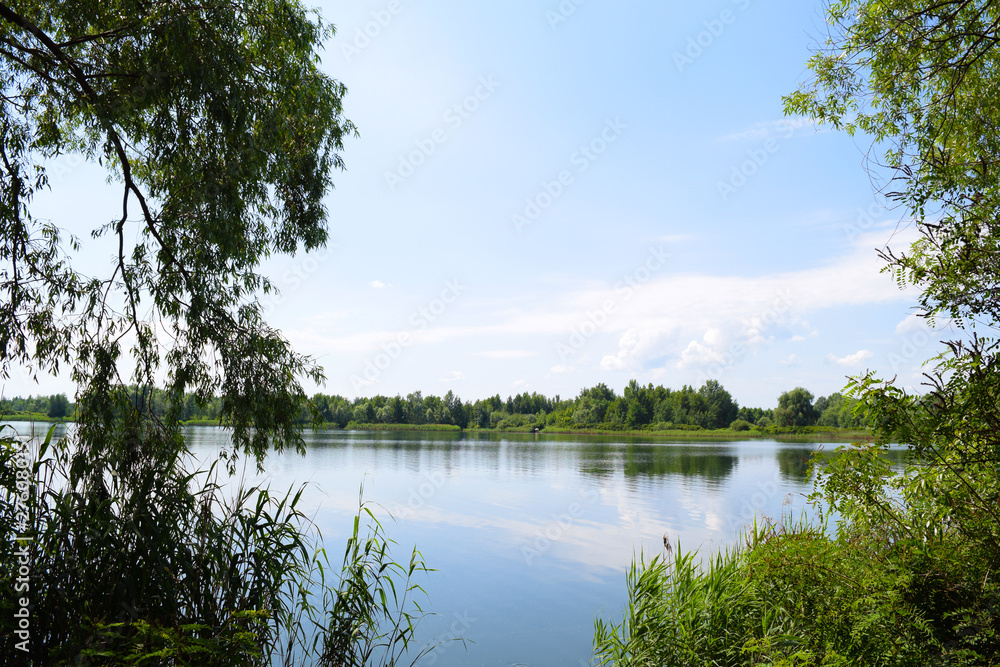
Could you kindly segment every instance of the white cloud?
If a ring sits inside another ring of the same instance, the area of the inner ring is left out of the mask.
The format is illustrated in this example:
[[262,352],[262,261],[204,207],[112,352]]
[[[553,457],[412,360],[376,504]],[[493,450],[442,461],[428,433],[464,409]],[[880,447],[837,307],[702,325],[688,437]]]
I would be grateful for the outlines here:
[[719,140],[724,142],[733,141],[763,141],[769,139],[786,139],[816,133],[820,126],[815,119],[798,117],[758,123],[751,128],[737,133],[723,136]]
[[791,343],[792,342],[802,342],[806,340],[807,339],[803,336],[799,335],[795,335],[789,339]]
[[449,375],[445,377],[438,380],[443,383],[449,383],[463,380],[465,379],[465,375],[459,371],[452,371]]
[[[306,330],[283,329],[296,348],[315,355],[377,351],[406,334],[409,349],[445,343],[452,347],[463,342],[481,347],[472,353],[499,359],[515,359],[553,351],[584,323],[596,322],[584,343],[587,352],[596,355],[603,370],[646,371],[702,363],[727,365],[794,336],[819,334],[809,323],[815,313],[834,308],[912,301],[915,291],[901,291],[893,280],[880,272],[882,264],[871,248],[884,244],[884,232],[860,234],[849,252],[822,265],[796,271],[768,273],[755,276],[657,273],[641,284],[624,288],[621,283],[604,282],[573,291],[552,290],[545,301],[526,307],[497,308],[495,303],[480,306],[470,300],[444,320],[420,330],[351,331],[337,325],[332,335],[328,328],[309,325]],[[521,335],[527,347],[502,347],[504,343]],[[482,341],[495,337],[501,347],[482,350]],[[893,243],[908,244],[907,231],[900,231]],[[559,358],[559,366],[575,365],[575,360]]]
[[383,289],[387,287],[387,285],[378,280],[375,280],[370,282],[370,286],[373,288],[378,289]]
[[476,355],[497,359],[516,359],[537,356],[537,353],[527,350],[490,350],[488,351],[480,352]]
[[612,355],[607,355],[603,357],[600,365],[602,369],[610,371],[619,370],[625,366],[624,357],[624,353],[620,352],[618,356]]
[[784,359],[779,362],[782,366],[795,367],[800,366],[802,362],[798,355],[793,353]]
[[828,360],[838,365],[845,366],[854,366],[874,356],[872,352],[868,350],[859,350],[859,351],[841,358],[839,358],[832,354],[827,355]]
[[574,371],[576,368],[564,365],[558,365],[550,368],[550,372],[555,374],[559,374],[568,373]]
[[723,363],[725,359],[721,351],[725,336],[720,328],[712,328],[707,330],[700,341],[692,339],[681,354],[678,367],[700,367]]
[[694,367],[707,366],[724,362],[724,357],[718,352],[711,347],[705,345],[698,341],[692,340],[682,353],[678,366],[683,367]]
[[913,312],[905,318],[896,326],[895,333],[898,335],[905,335],[920,332],[931,332],[940,331],[953,328],[952,320],[949,318],[940,319],[933,321],[928,318],[922,317]]
[[[912,295],[899,289],[893,281],[880,273],[880,262],[871,248],[884,239],[880,234],[866,234],[858,240],[852,252],[826,265],[798,271],[750,277],[709,276],[665,276],[641,287],[608,324],[607,328],[629,327],[620,339],[618,353],[605,356],[601,366],[607,370],[635,369],[672,353],[674,366],[728,365],[760,348],[791,337],[793,329],[810,328],[805,315],[829,308],[906,300]],[[614,296],[613,292],[589,295],[587,302],[592,303]],[[668,311],[663,304],[671,304]]]
[[618,370],[630,365],[633,358],[643,358],[659,356],[663,351],[665,347],[664,335],[660,332],[655,330],[641,330],[633,327],[622,334],[618,341],[619,349],[617,355],[607,355],[602,358],[601,367],[606,370]]
[[918,331],[925,331],[928,329],[927,324],[927,320],[918,316],[915,314],[911,314],[904,318],[896,327],[894,332],[898,335],[903,335]]

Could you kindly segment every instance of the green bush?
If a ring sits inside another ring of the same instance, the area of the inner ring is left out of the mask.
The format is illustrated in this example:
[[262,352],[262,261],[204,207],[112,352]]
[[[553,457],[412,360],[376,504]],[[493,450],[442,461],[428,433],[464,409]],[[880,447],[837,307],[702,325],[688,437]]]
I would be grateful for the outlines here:
[[671,559],[635,563],[627,575],[629,605],[622,620],[616,624],[599,619],[595,623],[595,652],[603,665],[681,667],[698,665],[795,666],[947,666],[996,665],[1000,654],[998,642],[1000,588],[990,582],[995,552],[956,537],[930,543],[910,541],[887,546],[848,535],[833,538],[820,528],[799,525],[783,527],[754,527],[741,547],[715,555],[700,567],[696,554],[679,552]]
[[446,424],[421,424],[417,425],[411,424],[362,423],[354,421],[350,421],[345,425],[345,430],[393,431],[461,431],[460,427],[456,425]]

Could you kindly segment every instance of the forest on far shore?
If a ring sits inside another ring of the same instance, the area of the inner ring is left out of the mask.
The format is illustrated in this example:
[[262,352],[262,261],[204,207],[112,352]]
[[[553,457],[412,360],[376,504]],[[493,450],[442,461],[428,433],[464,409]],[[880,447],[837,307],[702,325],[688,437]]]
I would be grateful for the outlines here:
[[[363,428],[367,425],[446,425],[464,429],[516,429],[531,428],[617,430],[700,430],[729,429],[739,431],[809,427],[863,429],[869,426],[864,415],[855,411],[856,401],[839,393],[818,397],[800,386],[779,395],[777,408],[741,407],[717,380],[708,380],[699,389],[686,385],[676,390],[632,380],[620,395],[603,383],[587,389],[571,400],[525,392],[502,399],[499,394],[477,401],[464,401],[451,391],[441,397],[414,392],[407,395],[362,397],[350,399],[337,395],[316,394],[310,399],[321,421],[333,428]],[[62,395],[0,399],[0,416],[6,418],[25,417],[72,418],[75,405]],[[202,403],[194,394],[185,394],[180,418],[187,422],[216,422],[221,412],[221,397]],[[159,389],[132,389],[135,403],[150,406],[154,414],[163,417],[168,411],[169,394]],[[302,422],[310,421],[308,409],[303,409]]]

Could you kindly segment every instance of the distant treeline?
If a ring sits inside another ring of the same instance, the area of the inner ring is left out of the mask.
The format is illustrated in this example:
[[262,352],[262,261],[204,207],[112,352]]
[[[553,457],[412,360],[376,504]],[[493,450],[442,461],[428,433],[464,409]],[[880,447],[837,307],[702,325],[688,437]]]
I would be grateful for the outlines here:
[[[463,401],[451,391],[441,397],[414,392],[405,396],[381,396],[350,399],[337,395],[316,394],[311,400],[325,423],[342,429],[350,425],[381,424],[427,425],[439,424],[478,429],[536,428],[621,430],[721,429],[747,430],[771,427],[802,427],[815,426],[858,429],[867,427],[865,416],[854,413],[855,401],[838,393],[814,400],[813,394],[799,387],[779,395],[777,409],[741,407],[717,380],[709,380],[699,389],[686,385],[676,390],[650,384],[643,386],[633,379],[620,395],[602,383],[583,391],[574,399],[550,398],[538,393],[522,393],[502,399],[499,395],[471,402]],[[0,413],[5,415],[34,413],[56,418],[71,416],[74,406],[62,395],[48,397],[0,399]],[[221,409],[220,398],[203,404],[190,394],[185,396],[180,417],[185,421],[210,421],[218,419]],[[157,390],[141,392],[143,401],[150,401],[154,414],[165,415],[168,408],[168,393]],[[308,413],[303,411],[303,421],[308,421]]]
[[18,397],[7,399],[0,399],[0,416],[10,417],[20,415],[37,417],[42,416],[54,419],[61,419],[70,417],[75,410],[75,405],[70,402],[64,393],[55,395],[23,398]]

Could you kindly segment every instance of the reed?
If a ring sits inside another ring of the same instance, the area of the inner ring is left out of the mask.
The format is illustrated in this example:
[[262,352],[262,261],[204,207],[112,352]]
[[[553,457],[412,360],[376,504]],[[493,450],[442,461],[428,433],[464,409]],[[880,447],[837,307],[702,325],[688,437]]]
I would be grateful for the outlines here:
[[[117,667],[313,665],[402,665],[422,610],[411,597],[421,590],[411,582],[414,574],[426,569],[417,551],[406,566],[394,563],[386,533],[365,505],[360,508],[341,568],[331,567],[321,544],[322,536],[301,509],[302,488],[277,494],[263,485],[218,483],[215,464],[189,473],[183,447],[166,456],[164,445],[156,455],[133,457],[130,475],[122,475],[104,461],[86,457],[66,440],[54,441],[52,428],[31,457],[28,541],[16,542],[17,450],[25,446],[11,435],[0,437],[0,525],[5,537],[0,552],[0,652],[10,665],[81,665]],[[17,544],[29,545],[29,640],[23,652],[16,645],[15,596],[11,596],[18,574]],[[155,445],[162,434],[153,429],[140,433],[139,452]],[[362,538],[365,525],[373,528]]]
[[845,532],[832,537],[826,527],[797,522],[753,523],[736,547],[703,559],[698,554],[679,550],[670,558],[636,559],[627,575],[628,604],[620,621],[595,620],[595,653],[600,665],[639,667],[828,667],[883,666],[906,667],[995,666],[998,652],[998,590],[991,580],[997,553],[953,534],[936,543],[898,541],[888,545]]
[[738,664],[742,646],[753,635],[749,630],[753,621],[763,616],[761,605],[746,589],[750,584],[742,574],[744,555],[739,549],[724,550],[703,562],[698,552],[685,552],[678,546],[671,556],[657,556],[646,562],[641,555],[632,564],[625,578],[629,601],[622,621],[615,625],[598,618],[595,622],[595,652],[602,665],[658,666],[717,665]]

